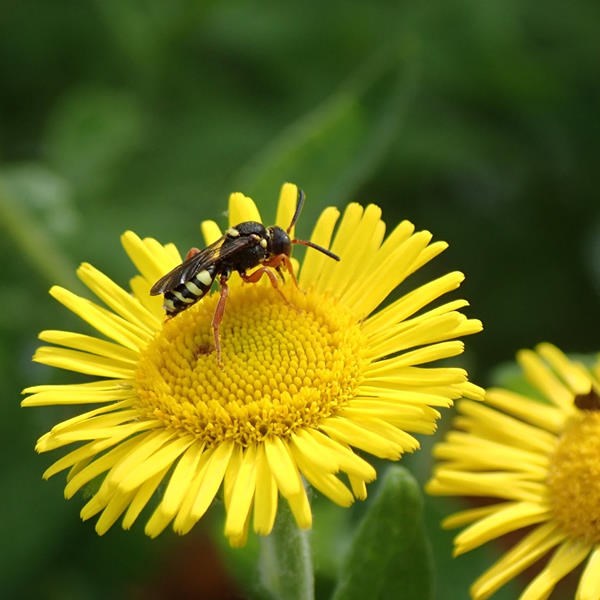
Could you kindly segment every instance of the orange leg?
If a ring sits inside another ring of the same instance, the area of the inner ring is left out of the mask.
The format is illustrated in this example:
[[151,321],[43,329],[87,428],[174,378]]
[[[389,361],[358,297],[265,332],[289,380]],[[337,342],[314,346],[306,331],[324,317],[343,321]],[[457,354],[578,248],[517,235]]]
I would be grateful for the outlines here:
[[220,289],[220,295],[212,321],[212,326],[216,352],[218,365],[222,370],[223,366],[221,356],[220,333],[219,328],[222,320],[229,291],[227,283],[228,276],[222,274],[219,279]]
[[200,252],[200,249],[196,248],[197,247],[192,247],[187,253],[185,258],[184,261],[184,262],[188,260]]
[[276,276],[273,272],[271,268],[262,266],[249,275],[245,274],[240,274],[241,278],[248,283],[256,283],[261,279],[263,275],[267,275],[273,288],[278,292],[286,303],[290,304],[288,300],[280,289]]
[[264,262],[263,265],[265,267],[270,267],[275,268],[281,276],[281,267],[283,266],[290,276],[296,287],[298,288],[297,280],[293,271],[293,267],[289,256],[285,254],[279,254]]

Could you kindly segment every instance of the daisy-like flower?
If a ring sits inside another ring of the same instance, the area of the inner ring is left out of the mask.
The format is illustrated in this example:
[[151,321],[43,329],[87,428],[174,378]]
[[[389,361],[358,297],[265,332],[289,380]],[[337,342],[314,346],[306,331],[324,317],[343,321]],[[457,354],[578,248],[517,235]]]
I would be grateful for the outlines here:
[[[89,264],[82,264],[77,275],[105,306],[55,286],[49,293],[99,332],[98,336],[51,330],[39,334],[48,345],[38,348],[34,361],[95,377],[88,383],[29,387],[23,406],[98,404],[95,408],[60,423],[37,441],[38,453],[80,444],[46,470],[44,478],[68,469],[65,497],[69,498],[93,480],[97,485],[80,515],[85,520],[99,514],[95,529],[102,535],[122,516],[122,526],[129,529],[160,486],[156,506],[146,523],[145,532],[154,538],[171,523],[176,533],[187,533],[205,513],[221,489],[226,512],[225,534],[233,545],[244,544],[251,521],[255,532],[265,535],[272,529],[280,497],[285,498],[299,527],[309,528],[312,518],[305,482],[342,507],[366,496],[366,484],[376,478],[376,470],[354,450],[395,461],[420,445],[411,433],[433,433],[439,407],[448,407],[456,397],[482,395],[461,368],[425,367],[428,362],[461,354],[464,345],[457,338],[480,331],[481,323],[458,312],[468,303],[460,299],[423,311],[428,304],[459,286],[464,276],[455,271],[410,291],[373,315],[374,311],[400,283],[447,247],[425,231],[415,233],[412,223],[402,222],[386,237],[379,207],[349,204],[334,234],[339,212],[333,207],[323,211],[310,240],[342,257],[340,263],[309,247],[298,274],[298,288],[288,279],[275,291],[268,280],[248,285],[234,273],[229,280],[230,291],[220,329],[222,365],[216,359],[211,323],[219,295],[216,291],[167,321],[160,300],[148,292],[158,279],[182,261],[176,247],[126,232],[121,241],[138,271],[128,292]],[[229,225],[262,220],[253,201],[238,192],[229,201]],[[292,220],[298,192],[296,185],[283,185],[275,223],[285,228]],[[215,222],[201,224],[207,245],[223,235]]]
[[469,525],[455,539],[455,554],[459,555],[507,533],[527,528],[524,536],[471,586],[471,597],[481,600],[489,597],[499,588],[548,554],[552,554],[519,597],[523,600],[547,599],[560,580],[587,559],[577,590],[576,600],[600,599],[600,383],[596,375],[579,363],[572,361],[554,346],[545,343],[532,350],[520,351],[517,358],[528,380],[539,392],[544,401],[503,389],[492,389],[487,392],[485,404],[462,401],[459,405],[454,430],[448,434],[446,440],[435,447],[434,454],[441,461],[427,487],[429,493],[439,495],[474,496],[499,499],[487,505],[454,514],[443,522],[449,528]]

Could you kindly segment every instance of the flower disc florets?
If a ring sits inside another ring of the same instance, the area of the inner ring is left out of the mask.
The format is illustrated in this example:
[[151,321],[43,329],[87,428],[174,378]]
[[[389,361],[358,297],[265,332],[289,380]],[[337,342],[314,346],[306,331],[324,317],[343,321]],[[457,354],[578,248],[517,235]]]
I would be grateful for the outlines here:
[[283,292],[290,302],[283,302],[282,297],[266,283],[240,287],[230,299],[221,327],[222,349],[222,366],[215,361],[211,322],[218,296],[215,294],[169,321],[141,355],[136,374],[136,390],[139,408],[150,417],[157,417],[167,427],[191,433],[209,448],[230,439],[245,448],[270,436],[286,439],[299,427],[317,427],[322,420],[333,415],[355,395],[362,371],[361,347],[362,335],[356,320],[348,310],[309,291],[302,293],[291,284],[286,285]]
[[559,438],[556,450],[551,456],[547,482],[549,490],[550,501],[555,519],[570,536],[581,539],[590,544],[600,544],[600,411],[584,411],[567,422],[565,430]]

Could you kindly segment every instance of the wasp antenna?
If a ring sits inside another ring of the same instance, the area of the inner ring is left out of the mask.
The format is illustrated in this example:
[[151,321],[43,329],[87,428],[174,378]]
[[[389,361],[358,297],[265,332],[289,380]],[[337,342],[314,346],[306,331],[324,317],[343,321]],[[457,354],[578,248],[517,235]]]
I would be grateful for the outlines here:
[[302,210],[305,198],[305,195],[302,189],[298,188],[297,201],[296,208],[290,224],[286,230],[288,235],[296,223]]
[[314,243],[309,241],[295,239],[290,241],[293,244],[298,244],[306,246],[314,249],[318,251],[337,261],[341,261],[340,257],[327,249]]

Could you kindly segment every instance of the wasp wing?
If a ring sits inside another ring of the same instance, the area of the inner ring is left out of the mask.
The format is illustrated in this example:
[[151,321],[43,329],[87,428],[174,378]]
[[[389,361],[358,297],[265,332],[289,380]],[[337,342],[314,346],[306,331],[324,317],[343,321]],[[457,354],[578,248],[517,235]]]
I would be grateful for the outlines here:
[[[150,295],[156,295],[170,291],[184,283],[191,280],[197,273],[229,257],[239,251],[248,247],[256,245],[259,242],[254,238],[250,236],[241,236],[237,238],[229,238],[224,236],[216,241],[176,267],[158,280],[152,287],[150,291]],[[224,245],[225,240],[228,242]]]
[[150,295],[157,295],[172,290],[185,282],[190,280],[198,272],[215,263],[219,256],[219,250],[226,237],[223,236],[210,245],[183,262],[167,273],[156,282],[152,287],[150,291]]

